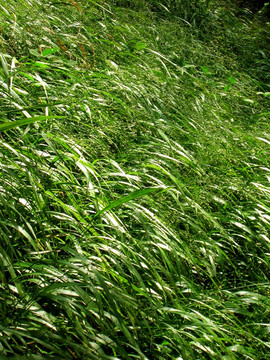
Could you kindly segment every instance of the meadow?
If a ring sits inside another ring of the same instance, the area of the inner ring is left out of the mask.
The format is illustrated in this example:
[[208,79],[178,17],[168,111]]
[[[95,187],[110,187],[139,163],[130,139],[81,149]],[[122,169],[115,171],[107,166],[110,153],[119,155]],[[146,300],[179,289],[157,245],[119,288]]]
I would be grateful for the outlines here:
[[269,4],[259,9],[238,7],[236,1],[186,0],[82,0],[78,1],[11,0],[0,3],[0,337],[0,360],[85,359],[196,360],[270,360],[270,283],[269,279],[270,239],[270,140],[269,111],[270,79]]

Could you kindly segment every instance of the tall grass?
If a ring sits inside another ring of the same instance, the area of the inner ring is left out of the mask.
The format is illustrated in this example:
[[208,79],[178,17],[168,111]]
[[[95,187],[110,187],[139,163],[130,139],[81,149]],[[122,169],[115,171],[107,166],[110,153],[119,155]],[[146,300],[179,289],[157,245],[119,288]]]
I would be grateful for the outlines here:
[[[256,61],[260,49],[267,57],[268,51],[265,35],[246,20],[238,21],[221,4],[213,11],[215,21],[203,36],[199,36],[200,22],[194,21],[192,33],[186,30],[191,26],[170,15],[158,17],[152,11],[162,2],[151,2],[151,6],[123,7],[127,3],[94,1],[45,2],[41,1],[12,1],[1,7],[0,132],[1,159],[0,208],[1,239],[0,250],[0,358],[8,359],[269,359],[269,178],[269,123],[267,81],[263,77],[265,64]],[[244,28],[248,40],[241,51],[246,51],[245,59],[240,59],[238,41],[243,39]],[[247,70],[246,59],[255,50],[253,62],[258,67]],[[194,2],[182,9],[192,15]],[[257,38],[265,40],[259,49]],[[211,3],[198,2],[210,9]]]

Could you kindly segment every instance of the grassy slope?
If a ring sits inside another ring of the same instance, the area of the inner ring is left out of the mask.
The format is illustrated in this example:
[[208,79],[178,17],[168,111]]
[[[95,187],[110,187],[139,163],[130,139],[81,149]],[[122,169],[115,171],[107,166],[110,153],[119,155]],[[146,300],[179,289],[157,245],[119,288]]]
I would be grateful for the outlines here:
[[[88,1],[61,3],[10,1],[7,7],[2,6],[0,39],[2,68],[0,74],[1,110],[1,232],[0,263],[1,299],[0,355],[12,358],[57,359],[268,359],[269,346],[269,128],[267,108],[269,95],[267,29],[260,21],[239,20],[221,5],[209,10],[203,24],[198,17],[183,13],[184,21],[162,13],[152,13],[135,1],[134,9],[120,7],[126,2],[109,3]],[[26,119],[30,124],[3,131],[6,126]]]

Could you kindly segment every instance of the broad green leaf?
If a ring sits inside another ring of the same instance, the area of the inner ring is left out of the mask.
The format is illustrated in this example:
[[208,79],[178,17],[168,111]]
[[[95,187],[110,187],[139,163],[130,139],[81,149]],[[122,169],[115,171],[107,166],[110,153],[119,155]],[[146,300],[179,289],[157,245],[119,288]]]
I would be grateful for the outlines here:
[[19,127],[33,123],[40,121],[42,121],[54,119],[61,119],[66,118],[63,116],[35,116],[37,117],[33,117],[25,119],[14,121],[7,123],[7,122],[3,124],[0,125],[0,132],[1,132],[13,129],[14,128]]
[[53,48],[50,48],[46,49],[42,52],[42,56],[47,56],[55,53],[59,50],[58,49],[57,47]]
[[112,210],[112,209],[130,201],[147,195],[156,191],[160,189],[157,188],[150,188],[146,189],[138,190],[126,196],[114,201],[97,213],[95,216],[96,217],[108,211]]
[[138,42],[135,44],[135,48],[138,50],[141,50],[146,48],[147,46],[147,44],[142,42]]

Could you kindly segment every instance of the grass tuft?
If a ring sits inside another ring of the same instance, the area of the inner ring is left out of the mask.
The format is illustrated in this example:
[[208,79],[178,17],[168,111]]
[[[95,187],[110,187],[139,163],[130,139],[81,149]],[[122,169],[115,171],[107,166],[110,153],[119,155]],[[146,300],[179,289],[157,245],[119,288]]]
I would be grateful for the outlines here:
[[173,359],[177,360],[202,359],[269,359],[269,259],[270,251],[269,132],[268,25],[264,13],[253,17],[232,3],[220,1],[85,1],[50,2],[25,0],[18,2],[12,0],[0,6],[0,176],[0,325],[0,359]]

